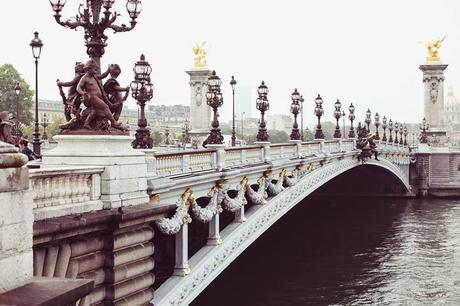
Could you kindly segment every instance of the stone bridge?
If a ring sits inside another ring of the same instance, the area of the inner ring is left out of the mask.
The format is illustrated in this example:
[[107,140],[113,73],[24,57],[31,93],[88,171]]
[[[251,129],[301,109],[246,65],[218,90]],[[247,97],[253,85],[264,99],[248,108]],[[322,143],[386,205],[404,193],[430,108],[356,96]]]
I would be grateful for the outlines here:
[[[408,146],[384,142],[378,143],[379,160],[369,160],[363,164],[357,160],[354,139],[273,144],[263,143],[252,146],[159,153],[149,150],[141,151],[130,148],[130,138],[125,136],[110,136],[110,145],[100,137],[61,135],[57,148],[44,154],[41,168],[29,170],[27,177],[31,187],[13,197],[22,197],[26,209],[32,209],[33,218],[12,218],[7,219],[15,226],[4,225],[3,232],[23,241],[20,246],[14,245],[16,265],[9,265],[9,271],[4,272],[17,278],[35,276],[88,279],[93,281],[94,288],[77,305],[187,305],[244,250],[285,213],[321,186],[355,171],[368,171],[385,182],[377,192],[381,194],[413,194],[415,159]],[[24,226],[33,222],[33,243],[27,236],[31,234]],[[70,155],[75,145],[82,149]],[[29,274],[25,273],[30,265],[34,267]]]

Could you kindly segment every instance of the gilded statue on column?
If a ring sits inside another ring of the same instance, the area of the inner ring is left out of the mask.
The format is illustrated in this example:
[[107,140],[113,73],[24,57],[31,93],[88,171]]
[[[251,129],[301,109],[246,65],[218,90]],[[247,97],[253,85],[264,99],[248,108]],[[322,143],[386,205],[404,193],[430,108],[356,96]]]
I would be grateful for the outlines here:
[[438,38],[437,40],[431,41],[426,43],[427,50],[428,52],[427,61],[432,62],[436,62],[441,60],[441,59],[438,52],[441,47],[444,40],[445,40],[446,36],[445,35],[442,39]]
[[193,46],[193,52],[195,56],[194,59],[194,67],[197,68],[202,68],[207,67],[207,52],[205,48],[205,43],[207,42],[203,42],[201,45],[197,43]]

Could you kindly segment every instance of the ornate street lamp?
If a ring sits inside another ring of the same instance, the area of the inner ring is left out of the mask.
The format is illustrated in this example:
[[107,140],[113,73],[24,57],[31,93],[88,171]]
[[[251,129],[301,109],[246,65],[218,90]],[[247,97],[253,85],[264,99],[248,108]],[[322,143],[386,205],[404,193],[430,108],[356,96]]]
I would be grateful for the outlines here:
[[407,126],[404,126],[403,134],[404,136],[404,145],[406,146],[408,145],[407,140],[408,131]]
[[300,140],[301,136],[298,128],[297,117],[301,108],[300,101],[301,96],[300,95],[297,90],[296,88],[295,90],[291,95],[291,101],[292,99],[290,111],[294,116],[294,121],[292,131],[290,137],[291,140]]
[[318,121],[315,134],[315,139],[324,139],[324,133],[323,133],[320,121],[321,116],[324,114],[324,111],[322,107],[323,101],[319,93],[316,99],[315,98],[315,103],[316,105],[314,110],[314,114],[317,116],[318,120]]
[[20,122],[19,124],[20,119],[19,110],[19,97],[21,92],[21,88],[19,82],[17,82],[14,88],[15,93],[16,97],[16,124],[14,129],[14,133],[15,141],[17,144],[22,135],[20,128]]
[[399,144],[402,145],[404,144],[403,137],[403,125],[404,124],[400,123],[399,128],[400,137]]
[[41,120],[41,124],[43,128],[43,131],[42,140],[48,140],[47,134],[46,131],[47,126],[48,128],[49,123],[49,119],[47,113],[43,113],[42,116]]
[[266,125],[264,117],[265,112],[269,109],[269,104],[267,96],[268,96],[268,88],[265,84],[263,80],[261,84],[258,88],[258,97],[256,101],[256,107],[261,113],[261,120],[260,120],[258,133],[255,139],[259,142],[267,142],[269,137],[267,132]]
[[231,145],[233,148],[236,144],[236,140],[235,123],[235,87],[237,83],[233,75],[230,82],[230,83],[232,90],[233,105],[232,112],[232,130]]
[[33,56],[35,59],[35,129],[33,135],[34,136],[33,143],[33,152],[37,157],[41,157],[40,138],[39,128],[38,107],[38,60],[40,57],[43,44],[41,40],[38,36],[39,34],[38,32],[34,32],[34,37],[30,44],[32,51]]
[[190,124],[188,120],[189,119],[185,120],[183,129],[182,140],[183,146],[185,150],[186,144],[187,144],[191,142],[191,137],[189,131],[190,133]]
[[390,118],[388,127],[389,129],[389,138],[388,140],[391,144],[393,141],[392,133],[393,129],[393,122]]
[[303,105],[304,99],[302,94],[300,97],[299,103],[300,101],[300,105],[301,121],[301,140],[304,141],[304,133],[303,116]]
[[380,116],[377,112],[374,117],[375,121],[376,134],[376,135],[375,139],[378,140],[380,139],[379,135],[379,131],[378,129],[380,125]]
[[338,98],[337,100],[334,104],[335,109],[334,114],[334,116],[336,120],[336,125],[333,137],[336,138],[341,138],[341,134],[339,124],[339,120],[341,116],[341,103]]
[[350,128],[350,130],[348,136],[350,138],[354,138],[355,136],[355,134],[353,126],[353,122],[355,119],[355,113],[354,115],[355,108],[352,103],[351,103],[348,109],[349,111],[349,115],[348,117],[351,123]]
[[207,103],[213,110],[213,115],[212,128],[209,135],[205,141],[205,144],[222,144],[224,139],[222,135],[219,127],[218,114],[218,108],[223,105],[223,97],[220,89],[221,83],[221,79],[217,76],[214,70],[211,75],[208,79],[208,92],[206,93]]
[[150,130],[147,126],[147,120],[145,116],[145,104],[152,99],[154,87],[150,79],[150,75],[152,70],[150,64],[145,60],[145,56],[142,54],[139,61],[136,62],[133,69],[134,73],[134,81],[132,81],[130,85],[132,96],[137,102],[139,106],[140,112],[138,120],[138,127],[135,135],[135,139],[132,143],[132,148],[137,148],[144,149],[153,147],[153,140],[150,134]]
[[384,116],[382,121],[383,135],[382,141],[387,141],[386,131],[387,125],[387,118]]
[[420,125],[421,134],[420,137],[420,143],[426,144],[427,142],[428,144],[428,137],[427,132],[429,128],[429,125],[427,123],[425,118],[423,118],[422,123]]
[[394,126],[395,136],[394,143],[397,144],[399,143],[398,138],[399,127],[399,123],[397,122],[395,122]]
[[366,117],[364,121],[367,126],[367,132],[370,133],[370,129],[371,117],[371,112],[369,108],[366,112]]
[[[142,7],[140,0],[126,0],[126,9],[131,19],[129,27],[124,24],[118,25],[114,24],[117,18],[120,14],[111,10],[115,0],[84,0],[84,4],[80,4],[77,15],[73,18],[66,21],[61,21],[61,11],[68,0],[49,0],[53,10],[55,12],[54,17],[57,23],[62,26],[67,28],[74,29],[82,27],[85,33],[85,44],[87,48],[87,54],[96,61],[100,68],[100,58],[105,52],[104,48],[107,46],[106,41],[108,37],[104,33],[107,28],[116,32],[126,32],[131,30],[135,27],[137,18],[141,11]],[[102,13],[102,7],[105,9]]]

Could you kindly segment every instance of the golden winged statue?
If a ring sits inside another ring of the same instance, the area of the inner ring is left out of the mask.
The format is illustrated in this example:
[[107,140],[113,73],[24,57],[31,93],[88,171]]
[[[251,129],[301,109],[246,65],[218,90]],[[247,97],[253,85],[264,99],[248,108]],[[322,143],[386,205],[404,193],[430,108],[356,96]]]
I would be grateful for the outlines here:
[[431,41],[426,43],[427,50],[428,52],[427,61],[433,62],[434,61],[440,61],[441,59],[438,52],[441,47],[444,40],[445,40],[446,36],[445,35],[442,39],[438,38],[437,40]]
[[196,68],[200,68],[207,67],[207,53],[205,47],[205,43],[207,42],[203,42],[201,45],[197,43],[193,46],[193,52],[195,56],[194,59],[194,67]]

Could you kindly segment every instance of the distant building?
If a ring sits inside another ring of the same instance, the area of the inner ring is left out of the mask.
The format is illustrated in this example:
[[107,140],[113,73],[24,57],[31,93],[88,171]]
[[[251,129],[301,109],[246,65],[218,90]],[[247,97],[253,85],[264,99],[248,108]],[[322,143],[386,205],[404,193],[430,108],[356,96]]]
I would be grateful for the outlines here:
[[457,98],[454,94],[453,86],[449,86],[447,96],[445,100],[444,113],[444,121],[447,126],[451,126],[455,125],[460,124],[460,103]]
[[[182,128],[185,122],[190,116],[190,107],[182,105],[174,105],[170,106],[162,105],[149,105],[146,110],[146,116],[148,123],[151,127],[161,131],[167,126],[174,131],[181,131]],[[51,118],[64,117],[64,106],[62,101],[50,100],[39,100],[39,119],[45,112]],[[133,127],[137,126],[138,116],[138,110],[126,107],[124,107],[119,120],[122,124],[127,124]]]
[[293,120],[292,116],[280,114],[277,114],[273,115],[268,115],[266,120],[267,122],[267,129],[270,130],[279,130],[284,131],[289,134],[291,132],[293,124]]

